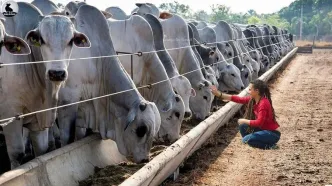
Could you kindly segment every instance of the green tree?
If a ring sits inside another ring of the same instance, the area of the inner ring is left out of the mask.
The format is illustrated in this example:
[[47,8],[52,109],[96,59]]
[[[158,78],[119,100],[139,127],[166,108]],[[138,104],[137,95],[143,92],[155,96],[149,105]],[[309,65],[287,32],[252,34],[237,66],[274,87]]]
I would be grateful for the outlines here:
[[303,28],[302,35],[317,35],[317,26],[318,28],[318,35],[323,36],[321,35],[331,34],[332,32],[331,26],[332,18],[330,13],[332,9],[332,0],[296,0],[289,5],[289,6],[282,9],[278,12],[281,18],[285,19],[289,22],[290,26],[290,31],[299,35],[300,27],[301,7],[303,7]]
[[230,7],[228,7],[224,5],[216,4],[218,5],[213,5],[211,6],[212,12],[210,17],[210,21],[212,22],[216,22],[222,20],[226,21],[230,21]]
[[176,1],[175,1],[171,3],[162,3],[159,7],[159,9],[166,11],[169,11],[170,13],[177,14],[185,18],[189,18],[192,17],[191,9],[190,9],[189,5],[182,4]]
[[250,18],[249,16],[247,23],[250,24],[256,24],[254,25],[261,23],[261,21],[259,17],[255,16],[251,16]]
[[248,9],[248,14],[251,16],[257,16],[258,15],[256,11],[252,9],[250,9],[249,11]]
[[60,9],[64,9],[65,6],[61,3],[57,3],[57,5]]
[[231,13],[229,16],[231,17],[229,18],[232,22],[237,23],[243,24],[247,24],[248,14],[236,13]]
[[200,10],[198,11],[193,13],[193,19],[197,20],[198,21],[209,21],[209,15],[206,11],[202,10]]
[[285,20],[280,18],[278,14],[272,14],[270,15],[266,15],[264,19],[262,19],[261,23],[264,24],[268,24],[273,26],[277,26],[277,27],[289,29],[290,24],[289,22]]

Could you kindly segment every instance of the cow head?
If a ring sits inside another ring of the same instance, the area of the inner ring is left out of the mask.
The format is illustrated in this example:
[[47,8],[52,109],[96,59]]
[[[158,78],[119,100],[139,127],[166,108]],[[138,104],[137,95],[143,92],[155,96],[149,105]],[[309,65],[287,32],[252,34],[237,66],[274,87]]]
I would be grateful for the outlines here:
[[211,83],[209,81],[205,80],[204,81],[197,84],[193,86],[196,92],[196,96],[190,98],[190,107],[195,117],[195,119],[199,120],[203,120],[209,116],[209,114],[212,102],[214,98],[210,90]]
[[63,12],[64,14],[65,15],[70,17],[74,17],[76,14],[78,10],[81,6],[86,4],[85,2],[73,1],[69,2],[65,7]]
[[184,119],[188,119],[191,118],[192,114],[192,113],[189,106],[189,101],[190,97],[194,97],[196,96],[196,92],[195,91],[192,87],[188,79],[184,76],[180,76],[176,78],[172,78],[171,80],[174,90],[175,94],[178,94],[183,99],[185,110]]
[[179,94],[175,94],[175,92],[171,91],[168,96],[167,96],[165,101],[161,100],[157,100],[157,104],[156,104],[160,112],[162,124],[158,132],[158,137],[155,139],[162,141],[174,142],[178,139],[180,138],[180,130],[182,122],[184,119],[185,110],[185,106],[183,100]]
[[[217,87],[219,86],[218,83],[218,82],[215,70],[210,66],[205,66],[204,68],[206,73],[205,76],[206,79],[213,85]],[[219,72],[220,71],[217,72],[220,76]]]
[[242,83],[243,83],[245,87],[248,87],[250,83],[251,79],[250,76],[251,78],[251,74],[249,69],[246,65],[242,65],[241,69],[240,70]]
[[28,32],[26,36],[26,41],[27,39],[29,45],[36,47],[40,47],[42,56],[45,61],[47,61],[45,64],[46,70],[45,74],[47,79],[53,82],[61,82],[66,80],[68,76],[68,72],[67,69],[69,64],[69,60],[71,53],[73,45],[75,45],[78,47],[90,47],[90,42],[88,38],[85,34],[76,31],[74,25],[70,19],[64,16],[56,15],[45,16],[41,16],[41,20],[39,26],[35,29]]
[[21,38],[9,35],[5,32],[5,28],[3,24],[3,22],[6,20],[2,18],[0,18],[1,19],[0,24],[0,47],[4,46],[8,52],[14,55],[27,55],[31,53],[31,50],[27,43],[22,39]]
[[160,128],[161,122],[160,114],[156,106],[153,102],[142,101],[138,105],[131,107],[126,117],[127,118],[117,118],[122,121],[125,121],[125,125],[116,125],[116,133],[112,137],[116,142],[120,153],[127,157],[133,156],[134,162],[139,163],[145,162],[149,160],[149,152],[152,146],[153,140]]
[[139,14],[137,15],[151,14],[157,17],[159,17],[160,12],[158,8],[158,7],[151,3],[136,3],[137,8],[132,12],[132,16],[133,15]]
[[221,79],[226,86],[231,90],[237,91],[239,92],[243,90],[245,88],[241,78],[241,73],[239,69],[234,64],[228,63],[224,62],[226,63],[223,63],[223,68],[221,72]]

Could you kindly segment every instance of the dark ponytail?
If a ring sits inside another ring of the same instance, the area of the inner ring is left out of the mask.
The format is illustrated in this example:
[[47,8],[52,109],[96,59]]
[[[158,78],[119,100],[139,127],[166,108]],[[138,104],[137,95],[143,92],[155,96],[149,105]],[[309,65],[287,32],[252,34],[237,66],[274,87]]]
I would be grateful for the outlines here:
[[[264,81],[257,79],[251,82],[251,83],[253,86],[253,88],[258,90],[261,97],[263,97],[265,96],[269,101],[270,102],[273,114],[273,118],[275,122],[276,121],[276,117],[274,109],[272,103],[271,94],[268,86]],[[245,119],[252,120],[256,119],[255,118],[254,114],[253,107],[255,100],[252,98],[251,98],[247,107],[245,114]]]

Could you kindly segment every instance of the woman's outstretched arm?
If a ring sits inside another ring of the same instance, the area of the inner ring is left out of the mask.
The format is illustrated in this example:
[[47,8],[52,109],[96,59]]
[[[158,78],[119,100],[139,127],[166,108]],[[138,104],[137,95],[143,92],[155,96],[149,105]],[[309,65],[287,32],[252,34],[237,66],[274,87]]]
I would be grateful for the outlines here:
[[242,97],[235,95],[233,95],[222,93],[214,86],[212,86],[211,89],[212,93],[217,97],[222,100],[231,101],[242,104],[247,104],[249,102],[250,98],[250,96]]

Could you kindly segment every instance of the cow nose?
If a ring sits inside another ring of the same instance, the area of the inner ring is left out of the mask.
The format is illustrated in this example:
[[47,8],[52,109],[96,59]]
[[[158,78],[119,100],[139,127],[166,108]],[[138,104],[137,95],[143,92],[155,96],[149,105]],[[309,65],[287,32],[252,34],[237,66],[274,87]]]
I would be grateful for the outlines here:
[[244,90],[244,86],[241,86],[241,90]]
[[139,162],[141,163],[148,163],[149,161],[149,159],[144,159]]
[[190,112],[185,112],[184,117],[186,118],[190,118],[192,115],[192,113]]
[[66,78],[66,71],[64,70],[49,70],[48,73],[50,81],[64,81]]

